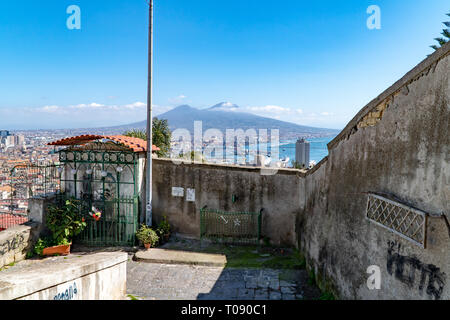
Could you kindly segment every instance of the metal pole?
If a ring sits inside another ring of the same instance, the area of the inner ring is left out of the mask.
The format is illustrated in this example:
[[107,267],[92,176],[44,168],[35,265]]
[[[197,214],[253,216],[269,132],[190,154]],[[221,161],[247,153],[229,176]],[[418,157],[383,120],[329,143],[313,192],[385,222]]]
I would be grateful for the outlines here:
[[149,0],[149,34],[148,45],[149,49],[148,56],[148,86],[147,109],[147,165],[146,188],[146,198],[147,202],[146,207],[146,223],[148,226],[152,226],[152,91],[153,87],[152,78],[153,56],[153,0]]

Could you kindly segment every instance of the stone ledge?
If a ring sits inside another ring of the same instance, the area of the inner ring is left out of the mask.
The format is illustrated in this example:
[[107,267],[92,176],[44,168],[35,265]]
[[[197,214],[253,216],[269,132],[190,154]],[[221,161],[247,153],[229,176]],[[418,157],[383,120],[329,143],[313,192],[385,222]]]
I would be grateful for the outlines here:
[[41,261],[35,261],[23,267],[14,267],[6,271],[0,272],[0,300],[12,300],[27,296],[32,294],[82,277],[114,266],[122,263],[126,263],[128,257],[127,253],[109,252],[81,255],[72,255],[65,257],[48,258]]
[[193,252],[159,249],[154,248],[147,251],[140,251],[135,254],[135,261],[150,263],[173,264],[198,265],[198,266],[225,267],[227,260],[224,255],[214,254],[209,254]]

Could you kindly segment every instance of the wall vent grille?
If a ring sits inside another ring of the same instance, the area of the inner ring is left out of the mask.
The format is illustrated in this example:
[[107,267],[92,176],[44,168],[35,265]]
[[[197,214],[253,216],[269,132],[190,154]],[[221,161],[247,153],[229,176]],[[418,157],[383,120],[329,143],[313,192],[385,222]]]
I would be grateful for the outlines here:
[[372,222],[410,241],[423,248],[426,248],[426,231],[428,214],[419,210],[375,194],[369,194],[367,208],[366,217]]

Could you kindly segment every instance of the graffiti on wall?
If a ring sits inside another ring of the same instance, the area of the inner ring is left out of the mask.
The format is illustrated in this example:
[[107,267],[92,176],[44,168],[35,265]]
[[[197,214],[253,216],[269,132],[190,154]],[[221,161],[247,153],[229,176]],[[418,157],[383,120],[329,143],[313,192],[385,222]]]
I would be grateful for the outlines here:
[[12,251],[14,251],[19,248],[22,247],[26,246],[25,241],[24,235],[23,234],[19,234],[14,237],[15,238],[9,239],[8,239],[4,242],[0,244],[0,256]]
[[60,286],[59,285],[57,294],[54,296],[53,300],[78,300],[79,296],[79,291],[77,287],[77,283],[73,281],[73,285],[72,283],[65,285]]
[[437,266],[430,264],[425,264],[415,257],[404,256],[400,254],[401,247],[400,243],[388,241],[387,270],[389,274],[408,286],[412,289],[417,287],[421,296],[425,290],[426,294],[437,300],[441,299],[442,294],[446,283],[446,275]]

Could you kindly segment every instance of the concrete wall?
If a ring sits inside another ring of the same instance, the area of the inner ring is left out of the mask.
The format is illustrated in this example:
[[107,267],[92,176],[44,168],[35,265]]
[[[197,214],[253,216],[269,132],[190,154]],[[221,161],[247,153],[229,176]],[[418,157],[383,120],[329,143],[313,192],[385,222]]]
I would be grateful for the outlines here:
[[23,267],[19,266],[11,268],[0,273],[0,300],[116,300],[125,299],[126,291],[126,268],[127,254],[118,252],[104,252],[79,256],[73,255],[48,259],[43,261],[32,263]]
[[[450,137],[449,133],[450,109],[450,43],[425,61],[364,108],[329,146],[330,157],[305,178],[304,204],[298,217],[297,226],[300,247],[307,257],[322,286],[333,290],[345,299],[450,299],[450,237],[443,219],[430,218],[427,229],[427,247],[424,249],[365,219],[368,192],[384,193],[396,196],[402,202],[436,216],[445,213],[450,218]],[[366,284],[368,277],[367,268],[373,265],[379,266],[381,270],[381,290],[369,290]]]
[[[210,209],[238,212],[258,212],[264,208],[262,223],[262,237],[268,237],[275,245],[296,245],[297,241],[295,229],[295,220],[300,208],[300,188],[302,172],[297,170],[280,169],[276,175],[262,175],[260,169],[217,165],[189,164],[174,164],[171,160],[155,159],[153,163],[153,207],[154,221],[159,222],[165,214],[173,227],[175,232],[196,237],[200,237],[200,209],[206,206]],[[184,197],[172,197],[172,187],[184,188]],[[188,202],[186,198],[186,190],[188,189],[195,189],[195,202]],[[237,202],[232,201],[234,194]]]

